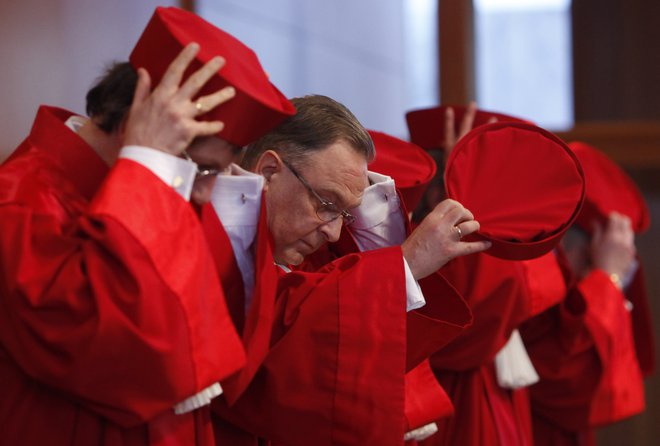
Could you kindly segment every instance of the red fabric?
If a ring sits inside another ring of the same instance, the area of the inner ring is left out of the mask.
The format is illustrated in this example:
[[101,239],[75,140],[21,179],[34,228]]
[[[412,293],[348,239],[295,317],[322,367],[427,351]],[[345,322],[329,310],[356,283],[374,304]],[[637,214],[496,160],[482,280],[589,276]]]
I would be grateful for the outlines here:
[[616,211],[630,218],[633,230],[638,234],[648,229],[650,222],[649,212],[643,196],[635,184],[621,168],[596,148],[580,142],[570,142],[569,147],[574,152],[582,166],[586,181],[585,201],[576,222],[580,226],[586,231],[592,233],[594,221],[605,224],[610,213]]
[[[224,397],[230,404],[234,403],[250,383],[270,349],[273,326],[275,319],[275,301],[279,276],[278,268],[274,263],[272,255],[272,245],[268,230],[264,198],[256,236],[257,244],[255,263],[255,285],[249,310],[245,316],[245,299],[241,280],[230,275],[237,274],[240,278],[240,271],[234,272],[235,261],[229,239],[215,211],[209,205],[202,211],[203,224],[210,246],[216,261],[216,267],[225,289],[228,306],[243,315],[236,318],[245,320],[245,325],[242,331],[242,340],[247,353],[247,363],[240,372],[223,381]],[[231,282],[241,282],[240,289],[235,285]],[[226,259],[226,253],[230,253],[232,259]]]
[[[232,445],[253,445],[255,435],[271,440],[272,444],[401,444],[404,431],[404,377],[406,358],[409,366],[443,345],[471,321],[471,315],[463,300],[444,279],[438,278],[446,295],[438,296],[426,312],[417,310],[405,316],[405,285],[401,251],[396,247],[356,255],[357,246],[348,232],[342,231],[340,242],[323,248],[308,258],[299,271],[283,275],[280,281],[270,350],[249,386],[236,402],[228,405],[221,399],[214,402],[219,440],[228,439]],[[437,413],[448,409],[443,399],[425,403],[425,410]],[[261,231],[258,238],[260,251],[267,235]],[[259,274],[257,288],[270,285]],[[431,395],[440,394],[436,384]],[[265,222],[265,212],[262,208],[261,222]],[[248,365],[252,355],[248,346]],[[418,324],[418,330],[409,331]]]
[[529,317],[534,316],[541,313],[546,310],[559,303],[565,298],[567,290],[563,273],[557,260],[555,252],[553,251],[537,258],[521,262],[524,273],[529,294]]
[[[520,262],[507,261],[481,253],[473,255],[455,258],[439,271],[466,300],[472,311],[474,320],[473,324],[465,329],[460,335],[431,358],[431,364],[435,370],[466,370],[476,368],[493,360],[494,356],[508,340],[513,330],[530,315],[528,296],[524,278],[525,272]],[[432,289],[424,292],[427,298],[432,297]]]
[[[451,107],[454,112],[455,135],[458,135],[461,123],[466,110],[466,106],[454,105],[446,105],[424,109],[414,110],[406,113],[406,119],[408,126],[411,141],[427,150],[438,149],[443,149],[445,134],[445,113],[447,108]],[[499,113],[483,110],[477,110],[473,124],[473,128],[487,124],[493,117],[499,122],[514,122],[531,124],[531,122],[515,117]]]
[[[390,248],[342,257],[316,273],[294,272],[282,275],[279,281],[271,348],[251,383],[237,401],[229,407],[220,399],[213,403],[216,413],[235,426],[278,444],[292,445],[359,444],[400,445],[404,434],[405,306],[405,282],[400,248]],[[391,299],[368,299],[372,296],[391,296]],[[373,280],[383,274],[391,280]]]
[[407,370],[411,370],[416,365],[449,343],[473,323],[472,314],[467,304],[463,298],[441,273],[437,273],[422,279],[419,283],[426,300],[426,305],[418,309],[407,313]]
[[376,157],[369,165],[370,170],[392,177],[403,198],[406,208],[412,210],[416,208],[430,182],[435,175],[437,170],[435,162],[421,147],[384,133],[370,130],[369,133],[373,140],[376,150]]
[[[530,388],[534,416],[551,423],[560,431],[576,432],[589,426],[589,414],[591,401],[602,372],[602,365],[593,344],[593,340],[584,326],[584,312],[574,313],[565,305],[555,307],[524,324],[520,331],[531,359],[540,378],[539,382]],[[581,299],[580,295],[571,297]]]
[[453,445],[462,446],[495,446],[530,445],[532,436],[527,398],[525,389],[514,391],[501,389],[495,382],[494,370],[491,363],[471,370],[458,372],[450,371],[435,372],[440,383],[450,396],[455,407],[455,413],[453,417],[436,420],[439,430],[436,434],[421,442],[420,445],[427,446]]
[[651,319],[651,314],[645,281],[644,267],[640,264],[637,271],[631,283],[626,291],[626,297],[630,300],[633,305],[632,316],[634,340],[637,356],[642,372],[645,376],[651,375],[655,370],[655,347],[654,332]]
[[29,137],[0,169],[0,238],[0,394],[0,430],[7,444],[42,445],[140,445],[167,444],[171,437],[162,434],[168,431],[188,444],[214,444],[204,411],[175,418],[172,406],[236,371],[244,362],[244,353],[227,312],[201,229],[192,207],[148,170],[130,161],[119,161],[96,191],[107,170],[90,147],[62,124],[71,113],[42,106]]
[[592,444],[591,427],[598,425],[612,423],[640,412],[644,406],[643,381],[632,338],[631,316],[625,308],[622,294],[604,273],[594,270],[572,288],[563,303],[527,322],[521,331],[535,367],[541,379],[531,390],[535,435],[538,444],[560,444],[571,445]]
[[600,425],[614,422],[644,411],[644,386],[641,372],[635,353],[630,313],[624,307],[624,296],[614,285],[606,274],[598,270],[593,270],[578,286],[578,291],[589,299],[588,309],[585,322],[594,340],[601,362],[605,365],[604,371],[591,404],[590,421],[591,425]]
[[205,84],[199,93],[199,97],[211,94],[228,85],[234,86],[236,93],[235,98],[201,116],[202,120],[219,120],[226,124],[218,136],[237,145],[242,146],[252,142],[273,128],[288,116],[295,114],[295,108],[277,88],[270,82],[255,53],[236,38],[214,26],[195,14],[173,7],[158,7],[130,55],[130,61],[135,69],[143,67],[150,73],[153,86],[157,85],[171,62],[188,43],[197,42],[202,47],[188,69],[184,78],[191,74],[215,56],[223,56],[226,60],[225,66]]
[[438,419],[444,418],[453,414],[453,406],[448,396],[437,380],[430,367],[428,360],[425,360],[405,375],[405,405],[406,431],[410,431],[421,427],[431,423]]
[[528,124],[496,123],[478,127],[462,138],[452,152],[447,163],[445,178],[447,196],[460,202],[475,215],[481,226],[477,236],[494,242],[488,254],[508,259],[521,260],[533,258],[548,252],[555,246],[578,214],[584,195],[584,177],[575,156],[562,141],[548,132]]
[[[454,259],[440,271],[465,298],[472,310],[475,322],[451,342],[431,357],[430,362],[434,372],[455,406],[454,417],[438,421],[439,432],[422,443],[427,446],[438,445],[504,445],[529,444],[531,424],[525,391],[511,391],[500,389],[495,380],[493,365],[494,356],[508,340],[513,329],[530,316],[530,296],[526,280],[526,271],[521,262],[506,261],[482,253]],[[424,289],[427,300],[433,291]]]

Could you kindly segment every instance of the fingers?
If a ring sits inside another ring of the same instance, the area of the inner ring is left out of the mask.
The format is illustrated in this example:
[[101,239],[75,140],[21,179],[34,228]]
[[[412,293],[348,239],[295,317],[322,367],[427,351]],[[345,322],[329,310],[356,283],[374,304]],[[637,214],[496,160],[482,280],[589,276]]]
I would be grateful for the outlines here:
[[236,93],[234,87],[230,86],[227,86],[210,95],[208,95],[197,98],[195,104],[200,106],[200,110],[196,110],[197,114],[199,115],[203,114],[228,101],[234,97]]
[[478,221],[474,220],[466,221],[455,225],[455,227],[460,229],[461,238],[465,237],[471,234],[476,232],[480,230],[480,225]]
[[464,136],[473,128],[474,120],[476,115],[477,109],[477,105],[475,101],[471,101],[468,106],[461,122],[459,132],[458,139],[460,139]]
[[204,66],[188,77],[177,93],[178,96],[182,99],[192,99],[199,91],[220,69],[225,63],[224,57],[216,56],[206,63]]
[[488,241],[477,241],[473,242],[462,242],[459,246],[458,253],[457,257],[460,256],[472,254],[490,249],[492,242]]
[[444,128],[444,136],[443,147],[445,151],[445,156],[448,156],[451,152],[455,143],[455,122],[454,111],[452,107],[447,107],[445,111]]
[[133,98],[132,106],[136,104],[141,104],[146,100],[150,93],[151,85],[151,80],[149,75],[147,71],[143,68],[139,68],[137,71],[137,77],[138,75],[137,83]]
[[158,87],[158,89],[178,89],[185,71],[197,54],[200,48],[198,44],[193,42],[187,45],[170,64],[164,74]]
[[474,215],[460,203],[451,199],[446,199],[439,203],[432,212],[436,214],[439,219],[445,220],[452,226],[454,226],[465,221],[474,220]]
[[224,127],[224,123],[221,121],[196,121],[190,124],[191,128],[191,132],[195,138],[205,136],[211,136],[221,132]]

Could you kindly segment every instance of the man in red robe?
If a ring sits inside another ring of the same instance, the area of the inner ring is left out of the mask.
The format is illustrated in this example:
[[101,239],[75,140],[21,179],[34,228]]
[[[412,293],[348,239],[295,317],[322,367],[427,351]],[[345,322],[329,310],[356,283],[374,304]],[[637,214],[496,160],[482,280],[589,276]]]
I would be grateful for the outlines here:
[[[474,323],[430,358],[431,367],[455,406],[453,416],[436,421],[438,432],[420,444],[427,446],[452,445],[521,445],[531,445],[533,441],[527,386],[537,378],[527,356],[517,330],[522,322],[560,300],[566,290],[561,285],[561,274],[550,253],[540,258],[523,262],[499,259],[483,253],[456,259],[441,269],[439,273],[446,277],[467,301],[474,315]],[[439,107],[409,113],[408,119],[411,135],[428,149],[444,149],[435,153],[440,172],[444,171],[444,165],[457,142],[473,127],[493,122],[496,117],[506,121],[517,120],[504,116],[478,110],[473,102],[466,108]],[[443,178],[440,174],[426,197],[428,210],[445,194]],[[434,287],[421,283],[425,296],[433,296]],[[460,127],[456,125],[455,116],[461,117]],[[497,190],[498,182],[487,185]],[[466,178],[474,174],[465,171]],[[416,213],[423,215],[423,208]]]
[[[441,297],[423,306],[415,280],[433,272],[450,258],[487,248],[489,243],[460,241],[456,225],[465,235],[479,228],[469,212],[452,200],[443,203],[406,241],[405,222],[393,184],[383,193],[367,194],[380,180],[367,174],[367,163],[373,156],[373,140],[346,108],[326,97],[312,96],[293,100],[297,113],[248,149],[243,165],[258,174],[252,178],[263,183],[263,196],[237,188],[235,199],[224,203],[222,194],[212,200],[215,211],[203,216],[217,221],[206,225],[208,239],[217,243],[213,250],[221,275],[242,264],[254,264],[254,291],[248,294],[245,284],[233,287],[235,294],[227,293],[230,303],[235,296],[244,300],[229,305],[242,331],[249,362],[240,374],[223,381],[224,398],[214,401],[219,439],[231,432],[236,444],[255,444],[257,436],[284,445],[365,444],[402,445],[406,426],[404,415],[404,375],[430,353],[438,338],[445,338],[469,323],[469,312],[461,300],[452,307]],[[328,263],[328,256],[309,271],[289,271],[328,242],[338,241],[343,224],[362,221],[366,230],[380,223],[393,212],[400,221],[397,243],[385,233],[371,233],[362,239],[364,252],[346,255]],[[437,331],[410,332],[410,318],[441,324]],[[251,232],[233,213],[250,206],[255,209]],[[389,203],[393,203],[372,214],[358,215],[367,202]],[[236,255],[229,259],[222,255],[230,242]],[[250,255],[256,237],[256,252],[251,262],[240,260]],[[241,232],[252,235],[236,243],[233,235]],[[250,175],[236,171],[237,184]],[[219,229],[218,215],[229,237]],[[251,274],[242,274],[243,282],[250,280]]]
[[[188,36],[174,43],[160,25],[173,20],[179,28],[203,29],[223,43],[229,39],[221,31],[182,10],[158,9],[136,48],[157,44],[160,52],[148,51],[149,61],[133,52],[134,67],[126,63],[115,66],[87,95],[90,120],[53,107],[41,107],[29,136],[0,168],[0,366],[0,433],[2,444],[31,445],[214,445],[208,403],[223,391],[218,382],[236,372],[245,364],[245,354],[228,314],[199,219],[188,199],[203,202],[213,184],[213,170],[225,167],[239,142],[230,136],[232,126],[249,126],[253,110],[233,111],[232,121],[220,122],[217,107],[241,92],[218,74],[224,59],[215,56],[215,43],[202,42],[202,48]],[[271,88],[260,66],[248,62],[249,69],[261,73],[262,87]],[[152,92],[150,79],[161,78]],[[239,55],[231,51],[222,54],[228,59]],[[238,41],[230,40],[229,47],[237,48]]]
[[634,235],[645,230],[649,224],[648,210],[641,194],[623,171],[598,150],[583,143],[570,143],[571,147],[581,162],[587,181],[585,203],[575,225],[563,239],[559,259],[565,273],[568,292],[561,304],[527,323],[523,335],[541,379],[531,390],[535,442],[540,445],[582,445],[594,443],[592,428],[618,421],[639,413],[645,408],[643,376],[650,374],[654,367],[653,340],[643,274],[640,263],[635,254]]

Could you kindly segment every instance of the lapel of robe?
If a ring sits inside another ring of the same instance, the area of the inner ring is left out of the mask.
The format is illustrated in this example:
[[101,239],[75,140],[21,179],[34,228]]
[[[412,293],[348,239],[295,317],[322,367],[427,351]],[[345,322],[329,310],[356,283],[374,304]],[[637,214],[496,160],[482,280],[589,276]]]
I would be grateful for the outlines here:
[[212,205],[208,204],[201,208],[201,218],[202,224],[216,267],[225,294],[227,306],[232,319],[238,333],[242,334],[245,320],[245,303],[244,286],[241,273],[234,256],[230,240]]
[[268,228],[265,204],[265,198],[262,194],[260,218],[255,241],[256,245],[255,266],[255,284],[251,304],[245,319],[245,324],[242,334],[243,344],[247,353],[247,364],[239,373],[232,376],[222,383],[226,400],[229,405],[233,404],[245,390],[252,380],[267,354],[269,350],[274,317],[274,309],[278,278],[278,268],[274,262],[272,250],[272,240]]

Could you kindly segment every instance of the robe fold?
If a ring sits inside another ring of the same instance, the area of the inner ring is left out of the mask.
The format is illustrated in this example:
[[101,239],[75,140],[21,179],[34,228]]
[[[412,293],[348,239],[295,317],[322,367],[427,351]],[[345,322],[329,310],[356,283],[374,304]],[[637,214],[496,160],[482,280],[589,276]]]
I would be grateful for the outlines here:
[[0,394],[0,429],[4,443],[28,445],[165,445],[174,440],[200,445],[213,444],[207,408],[175,417],[172,406],[236,372],[245,362],[245,354],[232,324],[197,215],[188,202],[146,168],[132,161],[120,159],[110,170],[80,137],[64,125],[71,112],[42,106],[29,136],[0,168]]

